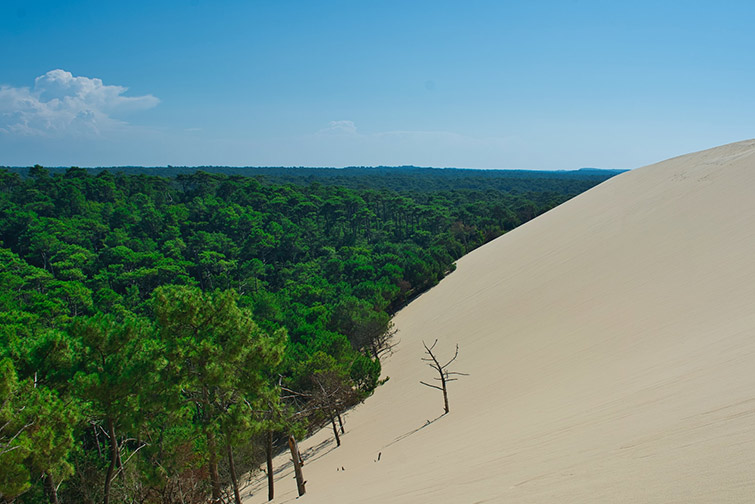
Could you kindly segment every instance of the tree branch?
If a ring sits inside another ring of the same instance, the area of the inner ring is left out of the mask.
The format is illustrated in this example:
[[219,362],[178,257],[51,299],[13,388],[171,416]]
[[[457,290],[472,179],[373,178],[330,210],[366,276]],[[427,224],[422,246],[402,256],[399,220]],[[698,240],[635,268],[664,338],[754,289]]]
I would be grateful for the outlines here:
[[441,387],[434,385],[426,383],[427,382],[420,381],[420,383],[429,387],[437,389],[442,391],[443,390],[442,387]]

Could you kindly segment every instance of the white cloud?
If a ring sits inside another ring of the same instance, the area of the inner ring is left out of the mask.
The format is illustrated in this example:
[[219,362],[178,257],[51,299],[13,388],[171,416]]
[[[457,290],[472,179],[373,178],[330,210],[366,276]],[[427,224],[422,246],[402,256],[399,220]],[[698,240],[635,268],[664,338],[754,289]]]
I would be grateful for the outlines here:
[[120,114],[149,109],[159,104],[159,99],[151,95],[133,97],[123,96],[128,88],[115,85],[105,85],[99,78],[77,77],[64,70],[56,69],[36,78],[33,88],[23,87],[0,86],[0,134],[15,134],[37,136],[83,136],[98,135],[106,130],[126,126],[125,122],[114,117]]
[[328,127],[324,129],[319,132],[321,134],[330,134],[353,135],[357,135],[357,130],[356,126],[354,122],[349,120],[338,120],[336,121],[330,121]]

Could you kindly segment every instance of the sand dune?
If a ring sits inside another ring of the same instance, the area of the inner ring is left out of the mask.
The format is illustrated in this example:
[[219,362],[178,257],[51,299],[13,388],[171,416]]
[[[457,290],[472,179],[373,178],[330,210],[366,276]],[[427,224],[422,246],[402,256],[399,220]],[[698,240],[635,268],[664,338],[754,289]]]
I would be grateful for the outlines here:
[[[343,445],[335,450],[327,429],[303,443],[308,494],[300,502],[315,503],[704,503],[755,502],[755,141],[746,141],[676,158],[619,175],[461,259],[455,272],[395,316],[400,345],[383,367],[390,380],[365,403],[348,414]],[[471,374],[450,385],[450,414],[443,416],[441,394],[418,383],[434,376],[422,362],[422,342],[437,339],[440,356],[450,356],[456,343],[461,347],[456,369]],[[297,497],[290,467],[280,470],[275,502],[292,502]],[[247,502],[266,502],[266,488],[263,480],[246,488]]]

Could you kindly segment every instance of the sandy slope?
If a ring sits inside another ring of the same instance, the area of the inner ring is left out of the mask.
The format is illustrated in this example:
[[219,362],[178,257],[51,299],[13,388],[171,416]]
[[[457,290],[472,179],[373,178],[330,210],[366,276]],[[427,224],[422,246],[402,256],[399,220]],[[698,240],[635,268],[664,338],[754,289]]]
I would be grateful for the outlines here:
[[[328,430],[303,443],[308,494],[298,501],[310,503],[628,503],[755,502],[755,141],[746,141],[680,157],[622,174],[462,258],[456,272],[395,316],[401,345],[383,367],[390,381],[348,416],[342,448],[334,449]],[[472,375],[450,384],[450,414],[442,417],[441,393],[418,384],[433,374],[420,360],[423,340],[437,339],[440,355],[450,356],[457,341],[461,349],[456,369]],[[292,502],[296,494],[290,466],[280,470],[275,502]],[[245,488],[248,503],[267,501],[264,480]]]

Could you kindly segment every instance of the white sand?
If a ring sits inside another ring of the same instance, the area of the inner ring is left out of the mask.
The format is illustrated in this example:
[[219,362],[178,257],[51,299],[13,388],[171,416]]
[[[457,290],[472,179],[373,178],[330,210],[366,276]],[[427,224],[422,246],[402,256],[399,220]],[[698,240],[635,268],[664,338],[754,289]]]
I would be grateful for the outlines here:
[[[335,449],[328,429],[301,444],[306,460],[307,495],[298,502],[315,503],[720,503],[755,503],[755,141],[746,141],[680,157],[620,175],[462,258],[455,272],[395,316],[400,346],[383,368],[391,380],[347,417],[342,447]],[[461,351],[455,369],[472,374],[449,385],[450,413],[423,427],[442,413],[441,393],[418,384],[434,375],[422,361],[422,341],[438,340],[439,355],[450,357],[457,342]],[[293,502],[297,494],[289,465],[278,476],[275,502]],[[266,501],[267,488],[264,477],[244,490],[248,503]],[[287,456],[277,458],[276,465],[289,461]]]

